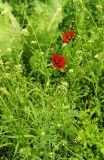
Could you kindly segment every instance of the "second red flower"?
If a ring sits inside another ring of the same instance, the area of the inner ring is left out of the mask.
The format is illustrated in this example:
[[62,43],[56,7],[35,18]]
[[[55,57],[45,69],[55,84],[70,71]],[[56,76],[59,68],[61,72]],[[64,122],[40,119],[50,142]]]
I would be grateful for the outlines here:
[[71,30],[67,33],[63,33],[62,38],[64,43],[68,43],[74,36],[75,35],[75,31],[73,30]]

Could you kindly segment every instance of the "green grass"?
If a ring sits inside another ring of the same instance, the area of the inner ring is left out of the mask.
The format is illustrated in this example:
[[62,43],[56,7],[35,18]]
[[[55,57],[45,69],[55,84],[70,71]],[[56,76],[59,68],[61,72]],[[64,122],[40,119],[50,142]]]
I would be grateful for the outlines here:
[[[97,0],[92,2],[89,0],[62,0],[53,1],[49,0],[32,1],[26,0],[18,0],[20,1],[7,0],[8,4],[4,4],[0,1],[0,59],[0,140],[0,160],[83,160],[104,160],[104,109],[103,110],[104,102],[104,50],[104,9],[103,0]],[[51,62],[53,52],[66,56],[67,66],[63,69],[56,69],[52,67]],[[62,33],[67,31],[73,27],[75,31],[75,38],[64,47],[63,47],[62,37]],[[76,18],[74,22],[71,21],[72,18]]]

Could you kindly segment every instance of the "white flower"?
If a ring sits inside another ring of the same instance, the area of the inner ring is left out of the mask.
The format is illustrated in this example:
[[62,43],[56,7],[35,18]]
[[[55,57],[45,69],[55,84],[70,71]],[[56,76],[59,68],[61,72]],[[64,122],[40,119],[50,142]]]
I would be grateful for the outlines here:
[[62,84],[62,85],[66,87],[68,86],[68,83],[65,81],[64,81],[60,83]]
[[40,54],[43,55],[44,55],[44,52],[41,51]]
[[29,36],[29,33],[27,29],[25,28],[26,29],[22,29],[22,34],[26,36]]
[[70,69],[69,72],[72,73],[75,71],[72,69]]
[[97,55],[96,53],[95,58],[98,59],[99,57],[98,53]]
[[66,91],[67,93],[67,89],[69,85],[68,84],[66,81],[61,82],[61,85],[58,87]]
[[63,43],[62,48],[64,48],[67,44],[68,43]]
[[16,66],[15,64],[15,68],[18,70],[22,69],[22,65],[21,64],[17,64]]

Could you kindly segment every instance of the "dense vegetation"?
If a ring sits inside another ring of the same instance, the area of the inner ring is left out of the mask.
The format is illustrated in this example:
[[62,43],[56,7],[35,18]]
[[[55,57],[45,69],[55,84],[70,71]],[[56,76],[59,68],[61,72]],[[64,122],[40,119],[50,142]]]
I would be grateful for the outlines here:
[[104,160],[104,76],[104,0],[20,0],[0,0],[0,82],[0,160],[84,160]]

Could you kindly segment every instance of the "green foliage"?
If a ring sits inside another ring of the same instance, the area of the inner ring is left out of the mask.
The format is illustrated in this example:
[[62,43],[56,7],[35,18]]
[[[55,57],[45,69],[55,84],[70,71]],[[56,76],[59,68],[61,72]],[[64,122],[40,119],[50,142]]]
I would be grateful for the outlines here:
[[[0,99],[1,117],[1,121],[0,146],[2,153],[6,148],[5,154],[1,153],[1,157],[6,156],[10,159],[35,159],[36,157],[40,159],[47,157],[47,159],[53,158],[57,159],[64,156],[64,154],[69,155],[74,154],[70,146],[73,144],[74,146],[74,140],[76,136],[77,130],[74,124],[74,118],[79,116],[77,110],[72,110],[69,104],[65,92],[64,94],[65,86],[63,83],[55,88],[51,88],[47,87],[48,88],[43,89],[40,83],[33,82],[22,75],[22,66],[19,64],[14,65],[12,59],[9,63],[5,63],[1,60],[0,74],[2,74],[2,78],[0,80]],[[9,156],[9,152],[8,147],[12,151]],[[57,91],[53,94],[54,89]],[[10,70],[13,66],[13,68],[10,72]],[[61,88],[61,93],[59,89],[59,88]]]
[[[25,30],[26,32],[24,33],[23,34],[24,44],[23,59],[26,59],[27,56],[27,71],[30,67],[36,75],[37,67],[40,72],[41,72],[39,77],[40,77],[43,79],[47,79],[45,80],[48,84],[49,77],[51,73],[50,72],[50,68],[48,72],[47,66],[50,66],[50,64],[47,64],[47,61],[50,60],[49,56],[51,53],[52,47],[57,44],[55,44],[57,39],[60,34],[58,27],[59,25],[62,21],[62,6],[66,4],[67,0],[63,5],[61,0],[56,1],[47,1],[47,3],[44,3],[39,1],[35,1],[34,4],[34,9],[31,15],[31,18],[28,19],[28,24]],[[40,61],[44,62],[40,64]],[[43,53],[44,55],[40,54]],[[30,65],[30,66],[28,65],[29,63]],[[27,32],[27,34],[25,33]],[[42,78],[43,76],[44,78]],[[39,75],[39,72],[38,73]]]
[[[4,3],[0,2],[0,48],[3,52],[0,52],[0,129],[0,160],[39,160],[43,159],[48,160],[104,160],[104,106],[104,53],[104,44],[103,40],[104,34],[104,12],[103,0],[89,1],[91,0],[56,0],[37,0],[33,1],[29,0],[23,0],[17,1],[9,0]],[[53,51],[63,56],[67,59],[67,64],[65,68],[60,70],[53,67],[51,63],[52,55]],[[75,37],[70,42],[63,46],[62,37],[62,33],[67,31],[73,28],[75,31]],[[29,71],[25,72],[25,65]],[[75,21],[71,20],[75,17]]]
[[9,54],[13,51],[14,52],[15,50],[18,54],[18,50],[20,50],[21,46],[21,29],[19,24],[16,20],[16,19],[13,15],[11,11],[11,9],[8,3],[4,3],[4,5],[1,1],[0,4],[0,13],[1,11],[0,16],[0,56],[7,54]]
[[[50,47],[51,43],[54,43],[57,37],[58,24],[62,21],[62,7],[60,0],[55,3],[55,1],[51,1],[51,3],[47,4],[37,1],[35,2],[34,6],[34,10],[31,16],[31,19],[28,20],[28,24],[27,29],[29,33],[29,35],[30,36],[26,37],[26,42],[28,43],[30,50],[34,51],[36,48],[41,50],[44,51],[48,49]],[[36,41],[36,44],[31,44],[32,41]]]

